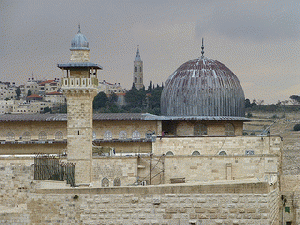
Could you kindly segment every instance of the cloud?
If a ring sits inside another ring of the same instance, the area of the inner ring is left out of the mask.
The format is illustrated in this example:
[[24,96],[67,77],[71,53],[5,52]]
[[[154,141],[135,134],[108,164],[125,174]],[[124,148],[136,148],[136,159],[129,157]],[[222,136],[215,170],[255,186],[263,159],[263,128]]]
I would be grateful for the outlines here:
[[300,32],[299,23],[300,22],[298,9],[300,3],[292,1],[273,1],[226,1],[221,4],[215,6],[212,10],[209,16],[197,22],[196,31],[197,36],[200,37],[209,32],[213,32],[218,35],[226,37],[230,39],[257,42],[263,42],[275,40],[295,39],[299,37]]

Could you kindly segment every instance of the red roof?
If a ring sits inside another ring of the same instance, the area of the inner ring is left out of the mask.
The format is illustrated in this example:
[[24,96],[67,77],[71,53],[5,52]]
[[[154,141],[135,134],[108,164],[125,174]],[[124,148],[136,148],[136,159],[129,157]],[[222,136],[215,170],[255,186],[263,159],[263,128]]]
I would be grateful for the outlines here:
[[44,97],[34,94],[31,95],[26,97],[29,98],[42,98]]
[[48,81],[44,81],[40,83],[38,84],[40,85],[45,85],[47,83],[51,83],[55,81],[53,80],[46,80]]
[[55,91],[53,92],[48,93],[45,95],[64,95],[62,93]]
[[125,93],[116,93],[117,96],[121,95],[125,96],[127,94]]

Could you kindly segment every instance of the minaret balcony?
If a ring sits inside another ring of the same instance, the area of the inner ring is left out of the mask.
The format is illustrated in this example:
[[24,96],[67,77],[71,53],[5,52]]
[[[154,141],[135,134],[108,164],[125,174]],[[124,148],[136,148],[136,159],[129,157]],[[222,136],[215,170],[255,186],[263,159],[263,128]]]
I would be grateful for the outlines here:
[[90,77],[92,78],[63,78],[62,83],[62,89],[85,89],[96,88],[98,85],[98,79],[94,77]]

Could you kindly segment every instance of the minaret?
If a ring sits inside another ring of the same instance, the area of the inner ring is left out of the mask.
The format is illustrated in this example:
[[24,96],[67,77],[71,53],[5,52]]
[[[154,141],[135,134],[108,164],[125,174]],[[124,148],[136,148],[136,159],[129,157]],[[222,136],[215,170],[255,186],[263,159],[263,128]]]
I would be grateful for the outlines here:
[[141,59],[139,51],[139,46],[137,46],[137,50],[135,59],[134,64],[134,70],[133,83],[135,86],[137,90],[139,90],[143,88],[143,61]]
[[67,101],[67,156],[68,162],[75,163],[75,180],[76,184],[90,184],[92,180],[92,117],[93,113],[92,108],[92,102],[97,93],[97,87],[98,83],[97,74],[97,70],[102,70],[102,67],[96,64],[90,62],[89,53],[90,51],[88,42],[86,38],[81,32],[78,26],[78,32],[73,39],[71,43],[71,57],[69,63],[62,64],[58,64],[58,67],[63,70],[62,89]]

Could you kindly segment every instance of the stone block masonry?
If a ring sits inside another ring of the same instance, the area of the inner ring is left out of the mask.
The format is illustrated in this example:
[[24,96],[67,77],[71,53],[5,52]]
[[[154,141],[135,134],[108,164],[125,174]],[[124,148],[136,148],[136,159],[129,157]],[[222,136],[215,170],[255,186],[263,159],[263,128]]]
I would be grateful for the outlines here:
[[64,188],[54,189],[55,184],[49,185],[49,189],[39,189],[39,181],[33,181],[33,159],[6,159],[0,161],[0,184],[1,188],[0,209],[0,224],[125,224],[194,224],[256,224],[278,224],[278,211],[279,197],[277,185],[270,186],[267,182],[240,181],[182,184],[143,186],[126,186],[106,188]]

